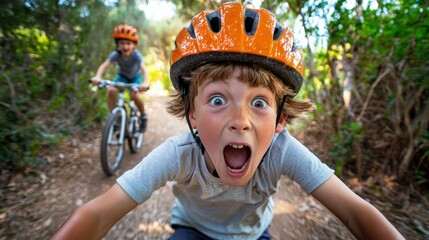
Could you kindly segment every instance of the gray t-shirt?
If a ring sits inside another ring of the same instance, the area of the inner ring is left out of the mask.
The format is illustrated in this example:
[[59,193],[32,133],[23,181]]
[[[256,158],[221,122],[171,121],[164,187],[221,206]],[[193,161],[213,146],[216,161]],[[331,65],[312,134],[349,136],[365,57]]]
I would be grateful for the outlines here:
[[127,59],[124,58],[121,53],[115,50],[109,55],[108,60],[111,62],[117,62],[117,63],[119,67],[119,73],[129,79],[132,79],[140,74],[141,74],[140,64],[144,61],[143,57],[137,49],[134,49],[134,50],[130,57]]
[[149,198],[152,192],[165,185],[167,181],[173,181],[173,192],[176,197],[172,210],[170,223],[193,227],[215,239],[257,239],[269,225],[273,217],[274,204],[272,195],[277,191],[280,177],[284,175],[289,177],[300,185],[306,193],[310,193],[322,184],[333,174],[333,170],[323,163],[312,153],[285,130],[275,135],[271,146],[253,177],[246,185],[237,187],[224,184],[220,179],[215,177],[208,171],[202,154],[190,133],[170,138],[150,153],[135,167],[122,175],[117,182],[130,196],[133,200],[140,204]]

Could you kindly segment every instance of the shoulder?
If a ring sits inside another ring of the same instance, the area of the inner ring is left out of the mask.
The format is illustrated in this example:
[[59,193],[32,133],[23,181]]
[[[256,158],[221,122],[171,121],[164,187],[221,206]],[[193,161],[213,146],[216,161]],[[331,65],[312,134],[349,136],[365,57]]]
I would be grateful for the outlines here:
[[[180,135],[178,136],[174,136],[169,138],[154,149],[141,161],[133,168],[124,173],[124,174],[116,180],[124,189],[136,202],[140,203],[147,199],[153,191],[164,185],[168,181],[176,180],[182,178],[185,173],[193,172],[192,169],[188,169],[193,165],[188,161],[192,156],[193,146],[188,135]],[[142,186],[146,186],[143,189]]]
[[182,134],[170,137],[162,144],[160,145],[161,149],[161,151],[167,151],[174,155],[175,156],[170,156],[175,158],[179,161],[179,165],[182,165],[184,163],[188,163],[192,161],[191,159],[195,152],[199,151],[199,149],[192,136],[191,133],[186,133]]
[[285,161],[289,161],[287,157],[291,142],[293,137],[285,130],[283,131],[279,133],[274,135],[273,140],[271,145],[267,151],[261,163],[261,167],[267,172],[268,172],[272,179],[276,180],[280,178],[283,173],[283,166],[285,165]]
[[200,173],[202,169],[205,169],[205,165],[204,160],[202,156],[201,151],[195,141],[191,133],[187,133],[171,137],[164,143],[163,150],[161,148],[161,152],[165,151],[169,151],[171,155],[169,156],[170,160],[168,160],[173,162],[177,168],[177,173],[174,179],[177,182],[186,182],[196,174]]
[[270,150],[274,151],[274,153],[284,153],[288,151],[291,147],[294,148],[296,144],[302,144],[299,142],[291,135],[289,133],[287,130],[284,130],[279,133],[274,135],[273,141]]
[[108,58],[109,60],[113,60],[117,58],[121,55],[120,51],[115,50],[111,52]]
[[314,154],[312,151],[311,151],[302,143],[287,131],[285,129],[280,133],[275,135],[270,152],[270,156],[276,159],[282,164],[290,165],[299,165],[303,164],[303,162],[307,161],[311,161],[315,160],[320,161]]
[[138,59],[142,59],[143,57],[141,53],[136,49],[134,49],[133,53],[133,57],[137,58]]
[[176,152],[179,156],[180,157],[179,162],[184,161],[185,163],[189,163],[193,161],[193,156],[200,153],[200,150],[193,137],[191,133],[183,133],[185,134],[178,135],[170,138],[169,140],[174,146],[176,150]]
[[295,157],[302,157],[302,155],[312,154],[310,150],[303,144],[299,141],[286,130],[283,130],[283,131],[275,135],[273,140],[272,147],[274,153],[282,154],[280,155],[284,156],[288,156],[288,158]]
[[270,163],[275,170],[277,174],[283,175],[287,176],[296,182],[308,193],[312,191],[329,178],[333,174],[333,170],[319,159],[316,155],[294,137],[285,130],[277,135],[273,143],[272,149],[269,154],[270,159]]
[[178,135],[170,137],[153,149],[145,158],[146,162],[149,164],[168,164],[166,165],[173,164],[177,164],[184,154],[185,156],[188,152],[193,150],[195,144],[193,144],[192,140],[192,136],[188,136],[191,134],[181,134],[183,135]]
[[166,141],[167,142],[168,142],[176,147],[191,147],[195,142],[191,134],[189,133],[184,133],[182,134],[176,135],[168,138]]

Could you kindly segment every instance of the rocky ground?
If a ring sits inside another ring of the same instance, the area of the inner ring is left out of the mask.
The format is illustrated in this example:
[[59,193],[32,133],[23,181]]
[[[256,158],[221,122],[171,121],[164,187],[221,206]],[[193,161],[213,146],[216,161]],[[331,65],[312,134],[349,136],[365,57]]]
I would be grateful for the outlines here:
[[[36,169],[31,169],[13,176],[2,170],[0,180],[0,239],[48,239],[77,207],[104,192],[114,183],[117,176],[107,178],[102,171],[99,162],[99,153],[100,129],[95,129],[82,134],[78,134],[68,142],[54,150],[43,154],[47,164]],[[346,228],[328,211],[310,196],[305,195],[299,187],[287,178],[282,178],[279,192],[275,196],[275,216],[270,230],[274,239],[354,239]],[[360,182],[353,178],[345,179],[346,183],[355,191],[373,204],[385,214],[407,239],[429,239],[428,227],[429,219],[429,204],[425,195],[415,199],[405,192],[410,189],[398,186],[392,179],[380,177]],[[167,239],[172,230],[168,224],[170,206],[173,199],[170,183],[155,192],[149,200],[128,214],[110,230],[105,239]],[[165,112],[165,98],[153,97],[146,102],[149,118],[149,128],[145,135],[145,143],[143,151],[133,155],[127,150],[121,172],[136,165],[140,159],[171,135],[187,131],[187,125]],[[317,153],[317,141],[305,140],[309,138],[303,138]]]

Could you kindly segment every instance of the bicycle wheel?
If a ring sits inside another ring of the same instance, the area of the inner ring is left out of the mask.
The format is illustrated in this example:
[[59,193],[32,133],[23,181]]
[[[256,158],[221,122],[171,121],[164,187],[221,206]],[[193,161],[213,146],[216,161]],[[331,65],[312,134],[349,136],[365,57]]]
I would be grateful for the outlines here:
[[136,153],[142,148],[143,144],[144,137],[143,133],[139,131],[140,125],[140,120],[137,114],[132,114],[130,120],[128,127],[128,132],[129,134],[128,139],[128,143],[130,150],[132,153]]
[[123,132],[121,135],[121,126],[126,123],[123,123],[122,116],[121,112],[117,112],[115,113],[111,113],[108,118],[104,127],[102,137],[100,149],[101,163],[103,170],[107,176],[112,176],[119,167],[121,163],[123,156],[125,148],[124,139],[125,134]]

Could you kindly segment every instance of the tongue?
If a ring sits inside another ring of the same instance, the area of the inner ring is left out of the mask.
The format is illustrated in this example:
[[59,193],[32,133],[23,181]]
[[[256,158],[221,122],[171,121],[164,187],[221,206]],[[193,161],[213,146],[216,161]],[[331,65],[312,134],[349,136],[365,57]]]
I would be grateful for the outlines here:
[[225,160],[228,166],[234,169],[239,169],[243,167],[247,160],[249,155],[249,149],[248,147],[240,148],[241,149],[230,147],[232,146],[226,146],[224,150],[224,154]]

